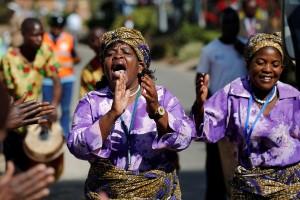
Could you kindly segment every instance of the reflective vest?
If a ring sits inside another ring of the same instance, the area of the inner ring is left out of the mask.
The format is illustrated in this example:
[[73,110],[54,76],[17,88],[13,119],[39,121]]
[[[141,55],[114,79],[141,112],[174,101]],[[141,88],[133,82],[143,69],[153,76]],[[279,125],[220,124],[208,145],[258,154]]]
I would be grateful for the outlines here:
[[68,33],[64,32],[63,31],[57,39],[55,44],[53,40],[51,34],[47,33],[44,34],[44,42],[45,42],[53,49],[56,56],[61,66],[60,65],[59,72],[59,77],[61,78],[73,75],[74,74],[73,65],[73,60],[71,52],[74,47],[74,39],[72,35]]

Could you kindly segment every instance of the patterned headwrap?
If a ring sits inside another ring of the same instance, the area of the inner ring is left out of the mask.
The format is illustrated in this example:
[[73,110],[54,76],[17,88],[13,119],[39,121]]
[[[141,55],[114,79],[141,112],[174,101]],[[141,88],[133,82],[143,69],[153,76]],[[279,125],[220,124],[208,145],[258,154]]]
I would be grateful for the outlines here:
[[141,61],[143,61],[147,68],[149,68],[151,60],[150,55],[150,50],[144,38],[140,32],[134,29],[124,28],[126,27],[122,27],[105,33],[104,34],[102,38],[103,49],[103,53],[107,48],[107,47],[116,42],[123,42],[131,46],[134,50],[137,55],[138,59]]
[[263,33],[259,33],[255,35],[250,38],[246,47],[245,56],[246,61],[248,62],[252,59],[254,54],[259,50],[262,48],[267,47],[272,47],[277,49],[280,53],[283,59],[284,56],[282,47],[282,43],[281,32],[277,32],[272,34]]

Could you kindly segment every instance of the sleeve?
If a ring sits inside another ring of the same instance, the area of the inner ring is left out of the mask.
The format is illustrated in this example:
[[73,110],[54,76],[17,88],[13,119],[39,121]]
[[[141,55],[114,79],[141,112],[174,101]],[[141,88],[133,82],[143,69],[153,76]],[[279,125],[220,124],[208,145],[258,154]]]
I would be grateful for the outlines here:
[[44,70],[46,73],[45,77],[53,77],[54,74],[58,75],[58,70],[60,66],[60,65],[55,55],[53,50],[49,46],[45,48],[48,48],[48,51],[47,52],[49,53],[47,62],[46,63],[44,66]]
[[179,151],[185,149],[190,145],[192,136],[195,135],[195,127],[194,123],[185,113],[184,109],[177,98],[164,88],[164,96],[162,104],[168,114],[168,121],[169,127],[174,131],[164,135],[160,137],[157,134],[154,140],[152,146],[153,149],[160,149],[167,148],[173,150]]
[[210,72],[210,68],[209,53],[207,48],[205,46],[202,50],[200,57],[199,63],[198,63],[196,71],[198,72],[196,73],[208,73]]
[[10,66],[8,60],[3,58],[0,61],[0,76],[1,82],[3,82],[9,90],[13,90],[15,89],[15,85],[13,83],[13,79]]
[[202,122],[198,128],[197,126],[197,135],[196,139],[199,140],[203,140],[207,142],[211,142],[213,143],[217,142],[224,137],[226,133],[228,128],[229,116],[230,101],[228,97],[228,93],[224,87],[223,89],[214,94],[213,96],[208,99],[204,105],[204,109],[203,124]]
[[80,100],[74,113],[73,121],[71,130],[68,137],[67,145],[71,153],[75,155],[78,158],[86,160],[89,160],[92,154],[97,154],[101,153],[101,149],[103,145],[99,123],[99,119],[93,120],[90,98],[89,100],[89,96],[87,96],[81,100]]

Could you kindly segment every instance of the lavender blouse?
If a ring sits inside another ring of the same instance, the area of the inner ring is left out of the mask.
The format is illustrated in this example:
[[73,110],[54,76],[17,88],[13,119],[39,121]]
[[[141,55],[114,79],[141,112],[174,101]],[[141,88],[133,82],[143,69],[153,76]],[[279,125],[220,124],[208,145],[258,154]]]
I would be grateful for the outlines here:
[[[201,125],[197,134],[199,138],[211,142],[217,142],[225,136],[227,136],[238,145],[239,153],[239,162],[242,166],[247,167],[261,166],[265,167],[276,166],[285,166],[299,162],[300,158],[300,92],[291,86],[278,81],[277,86],[279,94],[279,99],[268,115],[262,114],[254,127],[249,144],[249,151],[247,151],[244,133],[243,132],[245,125],[250,94],[250,88],[248,78],[238,78],[219,91],[209,99],[207,101],[204,106],[204,121]],[[249,124],[251,127],[260,110],[257,104],[253,103],[250,107]]]
[[[102,141],[99,123],[99,119],[110,110],[113,101],[112,93],[108,87],[102,89],[98,91],[89,92],[86,96],[79,101],[75,112],[71,131],[69,135],[67,144],[71,152],[78,158],[88,160],[91,162],[98,157],[107,158],[116,166],[123,169],[126,168],[128,151],[128,141],[131,145],[130,157],[131,163],[129,170],[146,171],[154,169],[168,169],[171,163],[167,155],[169,151],[179,151],[188,147],[191,142],[192,135],[195,135],[195,129],[193,121],[186,115],[178,99],[162,86],[156,86],[157,90],[159,103],[163,106],[168,113],[168,123],[173,132],[168,133],[160,137],[158,135],[155,121],[149,118],[146,108],[146,99],[142,96],[139,97],[133,127],[130,133],[130,140],[127,141],[128,138],[121,125],[121,118],[117,119],[108,138]],[[128,129],[130,125],[134,103],[129,105],[122,115],[123,119]]]

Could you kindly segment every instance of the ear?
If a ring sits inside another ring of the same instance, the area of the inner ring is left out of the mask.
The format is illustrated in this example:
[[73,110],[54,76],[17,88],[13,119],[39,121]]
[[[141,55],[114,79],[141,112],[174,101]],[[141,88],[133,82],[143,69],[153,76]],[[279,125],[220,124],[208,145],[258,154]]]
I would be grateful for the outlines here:
[[138,72],[141,73],[142,73],[143,69],[144,71],[145,66],[144,62],[140,61],[139,60],[138,67]]

